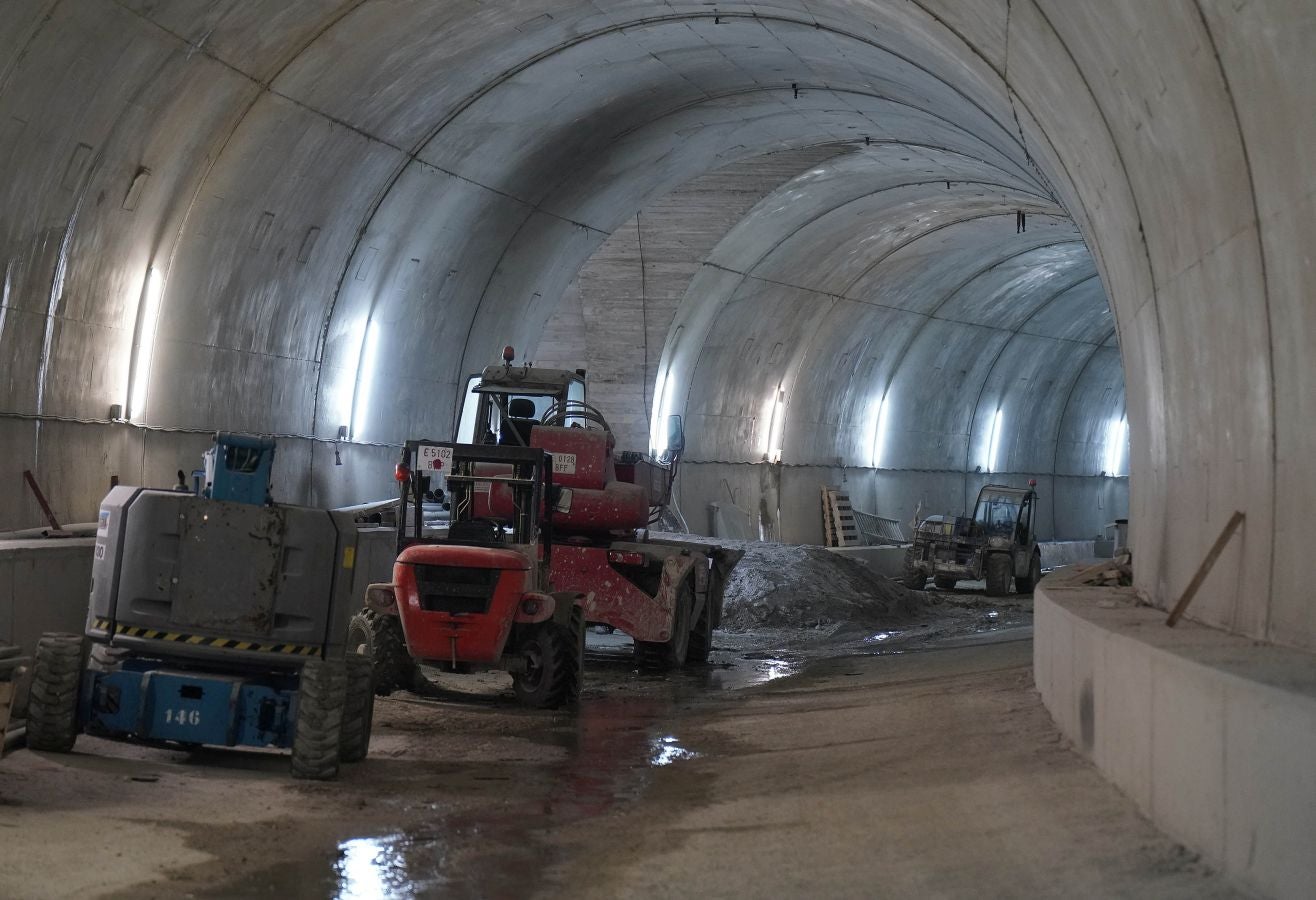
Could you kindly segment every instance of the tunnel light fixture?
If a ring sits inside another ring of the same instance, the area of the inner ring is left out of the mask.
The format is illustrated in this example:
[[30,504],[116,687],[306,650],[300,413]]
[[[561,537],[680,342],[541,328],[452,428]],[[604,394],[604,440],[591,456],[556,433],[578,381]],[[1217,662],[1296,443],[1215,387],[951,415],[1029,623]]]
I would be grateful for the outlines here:
[[377,322],[369,321],[366,326],[357,372],[356,388],[352,403],[352,414],[351,435],[353,440],[360,440],[364,425],[369,409],[377,360],[379,337],[379,327]]
[[782,435],[784,431],[784,421],[785,393],[779,385],[772,398],[772,408],[769,420],[769,426],[765,451],[770,462],[777,463],[781,461],[782,453]]
[[668,385],[670,377],[670,364],[667,371],[659,375],[656,383],[650,428],[650,441],[651,453],[655,458],[667,449],[667,429],[662,425],[666,420]]
[[995,413],[991,427],[986,464],[986,471],[992,473],[997,471],[998,457],[1003,427],[1003,408],[998,407]]
[[141,420],[144,415],[164,284],[164,277],[156,267],[149,267],[144,281],[136,325],[136,335],[129,370],[128,405],[125,418]]
[[1103,467],[1105,473],[1112,476],[1120,476],[1124,462],[1125,450],[1127,442],[1127,417],[1109,420],[1106,431]]
[[685,328],[685,325],[677,325],[663,355],[666,363],[656,380],[650,430],[650,442],[653,455],[657,457],[668,449],[668,430],[667,423],[672,411],[672,399],[675,394],[672,370]]
[[879,399],[873,440],[871,450],[871,464],[873,468],[880,468],[882,463],[886,440],[889,408],[888,393],[884,392]]

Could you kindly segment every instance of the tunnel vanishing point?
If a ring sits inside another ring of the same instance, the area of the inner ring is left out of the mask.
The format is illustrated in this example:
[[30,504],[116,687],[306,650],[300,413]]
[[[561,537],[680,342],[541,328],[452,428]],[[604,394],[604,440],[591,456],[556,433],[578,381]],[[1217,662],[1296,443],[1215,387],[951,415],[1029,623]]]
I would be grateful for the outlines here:
[[[90,521],[109,482],[170,485],[221,429],[279,437],[278,496],[330,507],[390,496],[395,447],[410,437],[448,438],[465,381],[509,345],[537,364],[589,369],[591,398],[611,419],[621,446],[661,451],[666,417],[683,416],[688,443],[678,496],[693,531],[716,503],[749,536],[820,543],[819,485],[845,482],[857,506],[895,519],[963,509],[983,483],[1038,480],[1044,537],[1085,538],[1127,515],[1137,593],[1163,619],[1234,512],[1245,516],[1187,612],[1210,654],[1140,640],[1071,599],[1038,600],[1037,680],[1053,716],[1156,823],[1266,894],[1299,896],[1316,883],[1309,843],[1316,830],[1316,598],[1308,565],[1316,487],[1316,10],[1310,0],[974,0],[777,0],[770,2],[283,0],[3,0],[0,28],[0,528],[31,528],[44,520],[20,476],[30,469],[65,521]],[[1260,710],[1279,710],[1273,747]],[[1242,700],[1244,679],[1273,694]]]

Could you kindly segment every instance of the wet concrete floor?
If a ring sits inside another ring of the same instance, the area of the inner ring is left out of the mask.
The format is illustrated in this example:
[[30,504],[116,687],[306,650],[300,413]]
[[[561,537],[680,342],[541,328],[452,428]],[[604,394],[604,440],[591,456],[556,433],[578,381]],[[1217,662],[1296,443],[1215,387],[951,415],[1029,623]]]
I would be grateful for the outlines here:
[[1031,687],[1030,598],[994,602],[962,590],[935,615],[874,631],[836,628],[716,635],[712,666],[662,677],[637,674],[624,637],[591,634],[586,695],[575,713],[520,710],[501,675],[440,679],[437,699],[402,693],[378,700],[371,756],[331,783],[291,782],[283,755],[233,751],[173,752],[82,738],[70,757],[19,752],[0,764],[0,896],[413,898],[563,896],[1233,896],[1228,885],[1158,833],[1058,737]]

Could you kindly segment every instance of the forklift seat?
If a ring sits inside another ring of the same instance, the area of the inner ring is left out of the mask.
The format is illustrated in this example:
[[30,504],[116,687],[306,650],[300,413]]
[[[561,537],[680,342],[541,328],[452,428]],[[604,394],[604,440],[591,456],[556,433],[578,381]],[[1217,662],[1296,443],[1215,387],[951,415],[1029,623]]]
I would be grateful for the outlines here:
[[535,423],[535,406],[533,401],[524,397],[515,397],[508,402],[508,416],[502,423],[500,428],[501,436],[500,444],[515,446],[530,446],[530,436]]

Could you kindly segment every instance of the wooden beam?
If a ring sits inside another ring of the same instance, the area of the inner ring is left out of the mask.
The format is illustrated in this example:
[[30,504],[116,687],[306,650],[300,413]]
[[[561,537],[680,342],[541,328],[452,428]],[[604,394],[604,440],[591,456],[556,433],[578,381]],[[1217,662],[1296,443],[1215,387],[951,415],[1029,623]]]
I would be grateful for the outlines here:
[[1246,517],[1242,511],[1235,511],[1200,566],[1186,589],[1167,619],[1166,625],[1173,628],[1200,588],[1230,539]]

